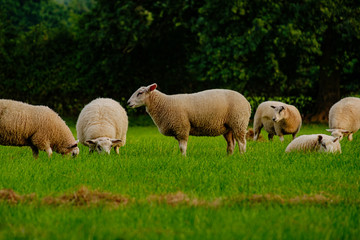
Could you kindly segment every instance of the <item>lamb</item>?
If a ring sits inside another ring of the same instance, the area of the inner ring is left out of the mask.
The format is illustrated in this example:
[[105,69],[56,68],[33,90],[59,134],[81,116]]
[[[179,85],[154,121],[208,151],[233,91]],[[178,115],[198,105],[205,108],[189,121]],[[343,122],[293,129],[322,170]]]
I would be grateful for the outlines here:
[[39,150],[44,151],[51,157],[53,151],[64,155],[71,153],[74,157],[79,154],[79,149],[72,133],[67,125],[59,116],[59,115],[49,108],[45,106],[36,106],[21,102],[12,100],[0,99],[0,145],[11,146],[29,146],[32,150],[34,158],[38,158]]
[[360,128],[360,98],[354,97],[348,97],[342,99],[336,103],[330,108],[329,115],[329,127],[331,128],[326,130],[332,133],[331,135],[340,139],[347,135],[350,142],[353,138],[353,134],[357,132]]
[[255,113],[254,120],[254,131],[255,133],[254,138],[255,142],[258,138],[262,127],[268,132],[268,139],[272,140],[274,135],[278,135],[281,141],[285,140],[284,139],[283,135],[292,134],[294,140],[296,135],[299,131],[301,127],[302,123],[302,119],[300,114],[298,110],[295,106],[276,101],[267,101],[260,104],[257,109]]
[[78,137],[81,143],[89,147],[89,152],[92,152],[96,149],[98,153],[104,152],[108,154],[113,146],[115,151],[119,155],[119,147],[124,146],[126,142],[126,136],[128,128],[128,118],[125,110],[119,103],[112,99],[108,98],[97,98],[86,105],[81,111],[77,121],[76,128]]
[[334,138],[334,137],[322,134],[314,134],[310,135],[303,135],[298,137],[291,142],[287,147],[285,151],[285,152],[300,151],[305,151],[303,152],[312,151],[323,152],[338,153],[336,152],[341,153],[341,147],[339,142],[339,138]]
[[241,154],[246,151],[246,131],[251,113],[251,108],[250,104],[243,95],[235,91],[230,90],[218,89],[208,90],[196,93],[188,94],[167,95],[157,90],[157,84],[155,83],[145,87],[141,87],[135,91],[128,101],[128,105],[133,108],[146,105],[146,110],[151,117],[161,133],[166,136],[173,136],[179,143],[179,147],[182,155],[186,156],[187,144],[189,135],[198,136],[216,136],[223,135],[227,143],[227,150],[228,154],[233,154],[236,139]]

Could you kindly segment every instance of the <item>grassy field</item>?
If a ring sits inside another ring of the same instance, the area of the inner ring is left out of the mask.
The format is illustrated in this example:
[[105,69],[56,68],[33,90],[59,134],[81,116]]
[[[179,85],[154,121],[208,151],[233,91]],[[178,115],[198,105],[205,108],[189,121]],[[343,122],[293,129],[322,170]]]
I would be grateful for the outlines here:
[[[259,142],[248,141],[246,154],[240,155],[237,147],[234,155],[226,156],[226,141],[221,137],[191,137],[188,144],[187,158],[181,156],[177,143],[173,138],[162,136],[154,126],[146,127],[129,127],[126,147],[120,148],[120,157],[113,152],[109,155],[89,154],[86,147],[80,145],[80,154],[77,158],[65,157],[55,153],[50,160],[43,151],[37,160],[33,160],[30,148],[0,147],[0,239],[359,239],[360,233],[360,133],[355,134],[353,142],[341,141],[343,154],[299,153],[283,153],[292,137],[286,135],[284,144],[276,137],[272,143],[266,140]],[[304,125],[299,134],[325,133],[326,125]]]

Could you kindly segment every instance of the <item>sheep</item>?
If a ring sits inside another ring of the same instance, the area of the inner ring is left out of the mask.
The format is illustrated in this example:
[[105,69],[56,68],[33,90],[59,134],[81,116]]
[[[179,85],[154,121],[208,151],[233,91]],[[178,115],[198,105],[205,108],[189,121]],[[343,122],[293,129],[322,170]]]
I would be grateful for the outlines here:
[[179,147],[182,155],[186,156],[187,144],[189,135],[198,136],[216,136],[223,135],[227,143],[227,154],[233,154],[236,139],[241,154],[246,151],[246,131],[251,113],[251,106],[244,96],[237,92],[231,90],[217,89],[208,90],[196,93],[188,94],[167,95],[157,90],[157,84],[155,83],[145,87],[141,87],[135,91],[128,101],[129,107],[136,108],[145,105],[146,110],[151,117],[161,133],[166,136],[173,136],[179,143]]
[[342,99],[336,103],[330,108],[329,115],[329,127],[331,128],[326,130],[332,133],[331,135],[338,138],[342,141],[343,136],[348,136],[348,140],[352,142],[353,134],[357,132],[360,128],[360,98],[354,97],[348,97]]
[[310,151],[324,152],[337,153],[335,152],[341,153],[341,147],[339,142],[339,138],[334,138],[334,137],[323,134],[314,134],[310,135],[303,135],[298,137],[291,142],[290,143],[287,147],[285,151],[285,152],[300,151],[305,151],[303,152]]
[[104,153],[110,154],[111,147],[114,147],[115,152],[119,155],[119,147],[124,146],[126,142],[126,135],[128,128],[128,118],[125,110],[119,103],[112,99],[108,98],[97,98],[86,105],[80,113],[76,125],[77,135],[80,142],[89,148],[89,152],[91,153],[96,149],[98,153]]
[[296,135],[299,131],[301,127],[302,123],[302,119],[300,114],[298,110],[295,106],[276,101],[267,101],[261,103],[258,107],[255,113],[254,120],[254,142],[258,139],[262,126],[268,133],[268,139],[272,140],[274,135],[278,135],[281,141],[285,140],[284,139],[283,135],[292,134],[294,140]]
[[59,115],[49,108],[45,106],[36,106],[14,100],[0,99],[0,145],[11,146],[29,146],[32,150],[34,159],[38,158],[39,150],[44,151],[51,157],[53,151],[65,155],[70,153],[74,156],[79,155],[79,149],[76,141],[69,128]]

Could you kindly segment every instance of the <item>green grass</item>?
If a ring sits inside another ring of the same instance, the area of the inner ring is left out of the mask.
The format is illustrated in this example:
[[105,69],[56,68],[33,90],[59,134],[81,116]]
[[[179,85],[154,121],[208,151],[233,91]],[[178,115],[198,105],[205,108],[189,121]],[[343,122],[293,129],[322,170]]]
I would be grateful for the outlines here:
[[[35,193],[36,197],[32,200],[13,203],[0,199],[0,239],[12,239],[16,238],[35,239],[171,239],[358,239],[360,231],[360,133],[355,134],[353,142],[341,141],[343,154],[306,153],[295,153],[287,154],[283,151],[291,140],[291,136],[286,136],[284,144],[275,136],[274,141],[254,142],[248,140],[246,153],[240,156],[238,148],[232,156],[226,156],[226,143],[223,137],[190,137],[186,158],[181,156],[176,139],[161,135],[154,126],[145,127],[133,126],[129,128],[126,147],[120,148],[120,157],[113,152],[109,155],[89,154],[86,147],[80,145],[80,154],[77,158],[65,157],[55,153],[50,160],[43,151],[37,160],[33,160],[30,148],[0,147],[0,189],[12,189],[20,195]],[[113,205],[103,202],[92,204],[79,205],[71,201],[65,204],[48,204],[43,201],[47,197],[57,197],[76,193],[83,186],[93,191],[109,193],[129,199],[129,204]],[[325,133],[326,125],[305,125],[299,134]],[[178,192],[184,199],[174,203],[167,199]],[[267,134],[262,132],[266,140]]]

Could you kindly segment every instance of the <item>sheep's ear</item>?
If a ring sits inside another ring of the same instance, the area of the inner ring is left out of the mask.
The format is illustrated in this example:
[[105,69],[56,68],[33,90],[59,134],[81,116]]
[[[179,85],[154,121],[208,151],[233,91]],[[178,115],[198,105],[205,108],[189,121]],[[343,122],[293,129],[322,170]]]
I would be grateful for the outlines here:
[[86,143],[88,143],[90,145],[95,145],[96,143],[92,140],[87,140]]
[[78,146],[78,142],[77,144],[78,140],[75,144],[71,145],[69,145],[68,149],[70,149],[74,148]]
[[342,133],[350,133],[350,131],[348,130],[341,130]]
[[122,140],[118,139],[111,139],[112,144],[115,145],[113,144],[118,144],[122,142]]
[[150,92],[156,89],[157,88],[157,84],[155,83],[152,84],[148,86],[148,91]]
[[283,111],[284,109],[285,111],[285,107],[283,106],[282,105],[279,112]]
[[332,132],[336,129],[326,129],[326,131],[331,132]]
[[320,135],[318,135],[318,143],[321,143],[323,137]]

